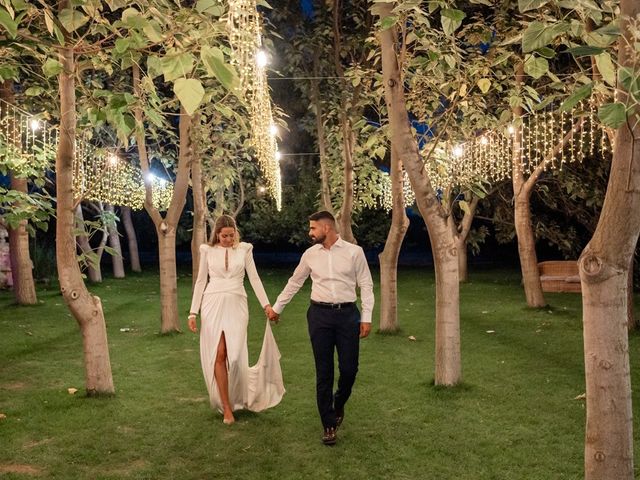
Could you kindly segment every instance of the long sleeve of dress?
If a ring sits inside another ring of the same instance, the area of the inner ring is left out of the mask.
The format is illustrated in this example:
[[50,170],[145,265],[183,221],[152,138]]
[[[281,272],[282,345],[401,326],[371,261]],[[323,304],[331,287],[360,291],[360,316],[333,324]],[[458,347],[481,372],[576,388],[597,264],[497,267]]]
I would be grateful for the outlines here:
[[197,280],[194,286],[192,301],[190,309],[190,313],[196,314],[199,313],[204,291],[207,283],[208,275],[208,267],[207,256],[208,246],[204,244],[199,247],[200,257]]
[[245,269],[253,290],[260,303],[263,308],[270,303],[256,268],[253,256],[253,247],[251,244],[247,244],[247,248],[245,260]]

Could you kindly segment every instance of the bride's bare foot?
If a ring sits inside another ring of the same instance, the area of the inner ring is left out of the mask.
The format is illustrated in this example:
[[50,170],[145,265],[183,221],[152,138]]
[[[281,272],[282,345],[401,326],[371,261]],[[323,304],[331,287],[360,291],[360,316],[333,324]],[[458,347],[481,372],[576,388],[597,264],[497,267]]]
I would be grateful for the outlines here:
[[234,423],[235,421],[235,419],[231,410],[227,411],[229,412],[224,412],[223,419],[223,423],[227,425],[230,425]]

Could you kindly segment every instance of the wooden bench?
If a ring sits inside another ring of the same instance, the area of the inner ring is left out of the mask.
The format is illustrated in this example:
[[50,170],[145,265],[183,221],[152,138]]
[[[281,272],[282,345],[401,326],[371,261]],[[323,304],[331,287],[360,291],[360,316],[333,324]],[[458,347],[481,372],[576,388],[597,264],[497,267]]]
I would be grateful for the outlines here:
[[570,292],[581,293],[581,285],[578,268],[577,261],[573,260],[567,261],[547,261],[538,263],[538,266],[543,292]]

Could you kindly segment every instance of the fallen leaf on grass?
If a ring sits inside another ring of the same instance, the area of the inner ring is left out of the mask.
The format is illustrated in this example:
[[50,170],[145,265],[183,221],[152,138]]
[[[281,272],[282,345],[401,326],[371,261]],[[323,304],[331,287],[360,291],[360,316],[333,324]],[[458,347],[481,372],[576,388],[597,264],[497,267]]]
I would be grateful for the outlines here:
[[412,335],[407,338],[412,341],[416,341],[416,337]]
[[585,400],[586,398],[586,393],[582,393],[584,394],[581,394],[575,397],[574,400]]
[[491,334],[495,333],[495,330],[487,330],[486,333]]
[[3,413],[0,413],[0,420],[3,420],[7,418],[7,415]]
[[72,387],[67,389],[69,394],[72,395],[73,395],[79,390],[77,389]]
[[124,327],[126,328],[120,328],[120,332],[128,332],[132,331],[132,329],[128,327]]

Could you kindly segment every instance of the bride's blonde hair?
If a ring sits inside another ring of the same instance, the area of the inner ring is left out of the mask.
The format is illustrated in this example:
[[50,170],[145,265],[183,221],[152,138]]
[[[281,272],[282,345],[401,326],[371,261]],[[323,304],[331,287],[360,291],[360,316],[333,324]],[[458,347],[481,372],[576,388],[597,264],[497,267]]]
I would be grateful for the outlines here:
[[209,246],[214,246],[218,244],[219,240],[218,236],[223,228],[229,227],[234,228],[236,234],[234,240],[234,248],[238,245],[240,241],[240,233],[238,229],[234,218],[228,215],[222,215],[217,218],[214,225],[214,229],[210,237],[209,242]]

